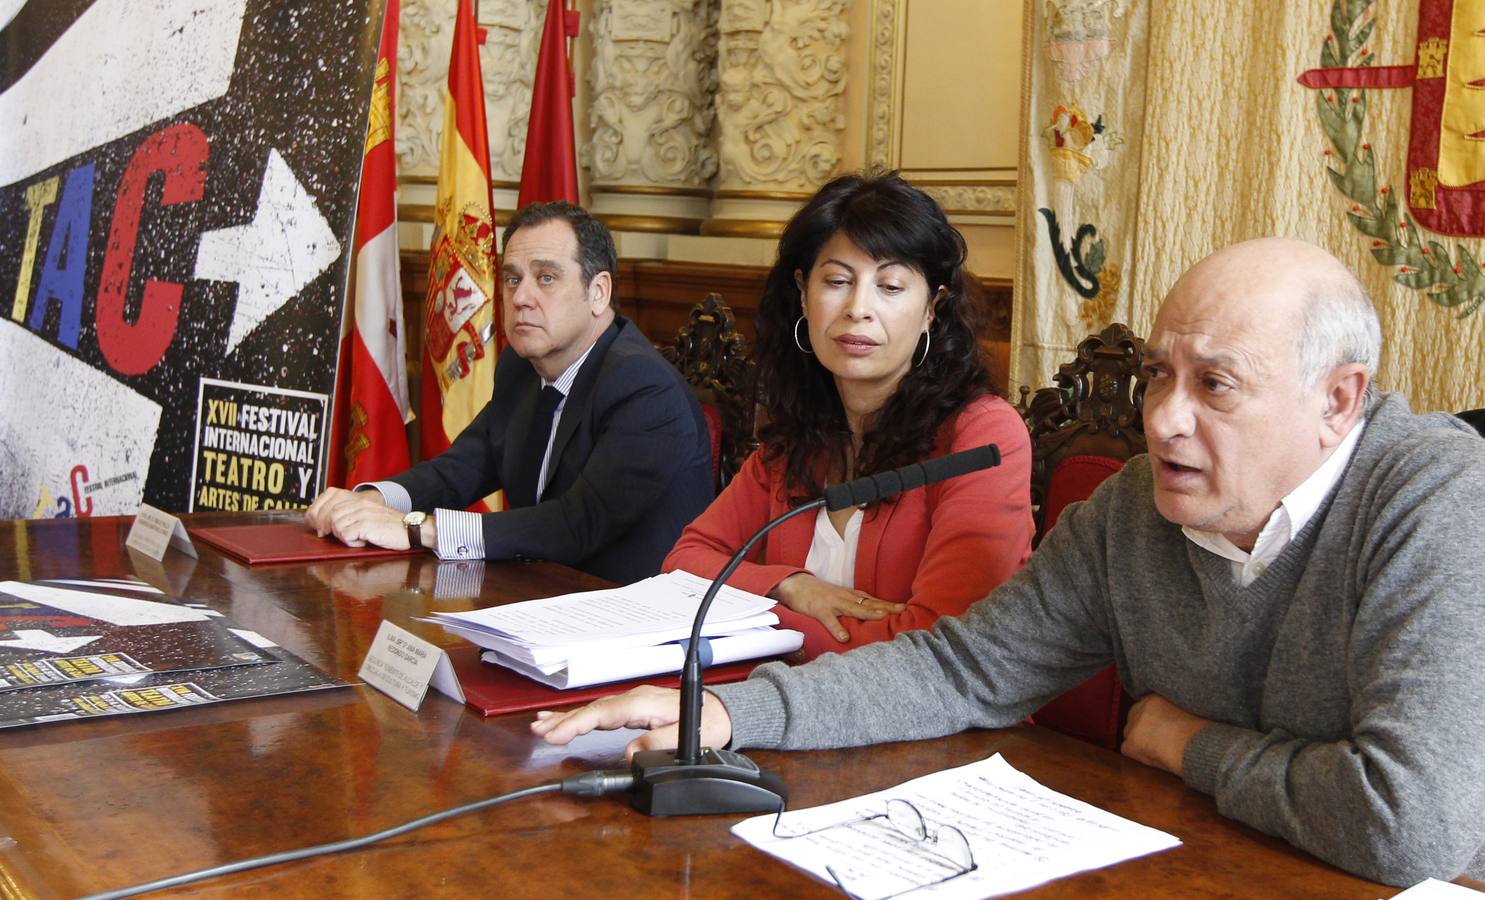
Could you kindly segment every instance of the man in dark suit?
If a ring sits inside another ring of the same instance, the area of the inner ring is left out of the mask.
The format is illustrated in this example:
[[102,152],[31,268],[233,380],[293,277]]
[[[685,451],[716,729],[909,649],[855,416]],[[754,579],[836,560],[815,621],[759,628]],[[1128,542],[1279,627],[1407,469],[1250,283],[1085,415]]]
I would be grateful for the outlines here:
[[[321,535],[332,534],[351,546],[429,547],[444,558],[539,559],[557,561],[614,581],[628,582],[654,574],[683,527],[704,509],[712,498],[710,443],[704,416],[687,385],[631,322],[616,313],[612,298],[616,261],[612,239],[605,226],[571,203],[531,204],[514,215],[504,235],[500,275],[506,346],[496,366],[494,396],[445,452],[385,482],[325,491],[305,513],[306,522]],[[463,508],[500,488],[505,490],[507,510],[477,515]]]

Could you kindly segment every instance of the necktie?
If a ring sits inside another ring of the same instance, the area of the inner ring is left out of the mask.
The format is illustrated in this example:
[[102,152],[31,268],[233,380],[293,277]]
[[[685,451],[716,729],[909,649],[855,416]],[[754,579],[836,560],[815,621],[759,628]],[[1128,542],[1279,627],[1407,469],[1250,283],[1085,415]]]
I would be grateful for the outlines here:
[[541,390],[528,432],[525,436],[525,443],[519,465],[516,470],[518,482],[522,489],[512,497],[514,506],[532,506],[538,502],[540,494],[538,480],[547,448],[552,436],[551,427],[554,413],[564,397],[563,393],[554,386],[546,386]]

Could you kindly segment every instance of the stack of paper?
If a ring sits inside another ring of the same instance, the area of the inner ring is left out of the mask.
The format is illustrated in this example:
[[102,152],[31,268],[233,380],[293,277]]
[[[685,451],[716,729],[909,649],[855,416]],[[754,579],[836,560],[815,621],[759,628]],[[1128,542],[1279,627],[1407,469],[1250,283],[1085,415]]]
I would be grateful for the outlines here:
[[[580,687],[680,670],[694,618],[710,581],[679,570],[614,589],[577,593],[460,613],[434,613],[430,620],[486,649],[484,660],[505,666],[556,688]],[[712,602],[703,627],[702,663],[709,665],[783,654],[800,648],[803,638],[801,632],[773,628],[779,621],[770,599],[725,586]]]

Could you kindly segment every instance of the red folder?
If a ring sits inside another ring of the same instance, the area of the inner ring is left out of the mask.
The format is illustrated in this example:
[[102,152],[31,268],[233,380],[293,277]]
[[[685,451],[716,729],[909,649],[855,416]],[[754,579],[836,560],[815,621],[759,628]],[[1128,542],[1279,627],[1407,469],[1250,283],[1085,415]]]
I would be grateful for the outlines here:
[[[569,707],[623,692],[643,684],[674,688],[679,686],[679,674],[661,675],[589,687],[560,690],[547,686],[504,667],[480,660],[481,647],[469,645],[446,649],[465,695],[466,704],[486,717],[518,712]],[[769,659],[743,661],[706,669],[703,676],[707,685],[744,680],[757,667]]]
[[421,550],[395,550],[370,546],[350,547],[333,538],[320,538],[304,523],[288,522],[229,526],[195,527],[188,529],[192,538],[206,543],[227,554],[251,565],[271,563],[295,563],[356,558],[405,555],[421,552]]

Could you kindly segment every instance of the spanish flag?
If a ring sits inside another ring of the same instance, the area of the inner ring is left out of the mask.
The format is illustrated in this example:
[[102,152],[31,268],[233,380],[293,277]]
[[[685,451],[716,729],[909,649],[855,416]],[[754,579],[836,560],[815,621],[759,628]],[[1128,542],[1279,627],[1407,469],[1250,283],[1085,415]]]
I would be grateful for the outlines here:
[[[437,189],[428,291],[424,307],[424,345],[421,396],[422,422],[420,448],[424,460],[441,453],[492,397],[496,359],[504,341],[496,283],[495,224],[493,219],[487,133],[475,24],[470,0],[458,0],[444,107],[441,160]],[[493,496],[473,509],[498,509]]]
[[381,480],[407,469],[410,461],[405,425],[411,419],[405,365],[405,332],[402,313],[396,224],[395,123],[394,87],[398,34],[399,0],[388,0],[372,95],[356,217],[351,290],[353,303],[342,321],[341,360],[337,379],[335,417],[327,483],[332,486],[350,486],[363,482]]

